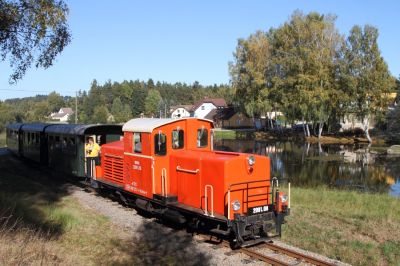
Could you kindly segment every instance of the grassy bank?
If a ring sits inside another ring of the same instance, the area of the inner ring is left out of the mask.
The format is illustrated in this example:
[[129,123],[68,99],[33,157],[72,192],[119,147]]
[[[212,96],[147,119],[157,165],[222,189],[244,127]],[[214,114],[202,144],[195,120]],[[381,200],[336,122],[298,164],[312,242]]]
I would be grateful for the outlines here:
[[2,147],[6,146],[6,132],[4,131],[0,133],[0,147]]
[[283,241],[305,249],[313,251],[355,265],[399,265],[400,259],[400,199],[394,198],[387,195],[361,194],[356,192],[336,191],[324,188],[310,189],[294,188],[292,192],[292,213],[283,229]]
[[[345,144],[364,143],[368,143],[368,140],[362,135],[356,135],[348,133],[338,133],[337,135],[321,136],[320,140],[317,136],[304,137],[303,132],[295,132],[288,130],[283,131],[272,131],[264,132],[262,131],[258,132],[254,132],[253,136],[249,137],[258,140],[277,140],[300,141],[305,141],[310,143],[333,144]],[[384,136],[380,135],[372,135],[372,144],[377,144],[382,145],[386,143]]]
[[162,226],[149,220],[144,220],[140,223],[136,222],[135,233],[113,223],[106,217],[82,205],[80,200],[72,194],[72,187],[56,174],[39,169],[37,165],[22,162],[0,149],[0,265],[178,265],[185,261],[190,261],[190,265],[208,264],[208,257],[192,243],[190,235],[186,234],[179,238],[174,232],[164,231]]
[[215,139],[236,139],[236,132],[233,130],[214,130],[214,135]]
[[131,261],[129,255],[115,247],[115,243],[121,242],[120,233],[116,231],[108,219],[89,210],[80,205],[78,201],[69,194],[68,186],[57,181],[50,180],[34,169],[27,169],[12,157],[3,154],[0,158],[0,170],[1,174],[0,181],[0,265],[46,265],[50,264],[77,265],[108,264]]

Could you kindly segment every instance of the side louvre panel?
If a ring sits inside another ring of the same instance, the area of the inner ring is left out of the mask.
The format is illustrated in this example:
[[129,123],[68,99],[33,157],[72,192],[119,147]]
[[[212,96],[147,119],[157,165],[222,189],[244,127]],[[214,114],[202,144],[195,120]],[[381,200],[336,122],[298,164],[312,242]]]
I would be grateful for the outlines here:
[[111,181],[112,182],[120,184],[123,184],[123,168],[124,164],[123,161],[123,157],[114,155],[107,155],[107,154],[103,157],[105,158],[104,165],[104,178]]

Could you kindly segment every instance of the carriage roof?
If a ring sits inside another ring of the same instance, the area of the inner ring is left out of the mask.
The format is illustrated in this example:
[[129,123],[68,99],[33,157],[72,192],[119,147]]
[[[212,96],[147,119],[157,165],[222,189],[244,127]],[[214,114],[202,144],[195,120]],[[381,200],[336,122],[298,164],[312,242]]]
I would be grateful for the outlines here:
[[63,134],[76,135],[99,134],[103,133],[116,134],[122,134],[121,127],[121,125],[96,125],[74,124],[59,124],[57,125],[53,125],[46,128],[45,132],[48,133]]

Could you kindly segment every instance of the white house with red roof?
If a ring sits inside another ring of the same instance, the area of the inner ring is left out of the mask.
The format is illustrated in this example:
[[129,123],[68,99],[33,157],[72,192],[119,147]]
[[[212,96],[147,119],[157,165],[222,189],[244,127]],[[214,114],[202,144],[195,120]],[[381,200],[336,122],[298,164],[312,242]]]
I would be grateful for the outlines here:
[[171,118],[178,118],[189,117],[191,116],[190,111],[192,110],[193,106],[194,105],[178,105],[176,106],[171,106],[170,108]]
[[222,98],[213,98],[215,99],[210,98],[206,98],[196,103],[193,107],[191,111],[191,116],[199,118],[205,118],[212,110],[217,109],[221,109],[227,107],[226,101]]
[[50,119],[61,122],[68,122],[70,116],[74,113],[72,109],[73,108],[60,108],[59,112],[50,114]]

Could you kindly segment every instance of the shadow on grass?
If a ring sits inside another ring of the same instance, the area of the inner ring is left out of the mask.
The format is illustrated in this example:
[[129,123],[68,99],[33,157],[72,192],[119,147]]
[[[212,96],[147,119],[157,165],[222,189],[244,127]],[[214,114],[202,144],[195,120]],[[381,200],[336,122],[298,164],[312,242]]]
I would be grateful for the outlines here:
[[21,228],[26,228],[33,231],[41,232],[44,237],[51,238],[57,237],[63,233],[64,229],[64,223],[63,219],[50,219],[48,214],[61,199],[63,197],[69,194],[68,187],[62,180],[56,179],[50,174],[42,171],[39,166],[29,162],[23,162],[11,154],[4,148],[0,148],[0,225],[4,231],[12,231]]
[[[62,205],[61,200],[72,191],[66,181],[55,177],[53,173],[46,170],[33,163],[22,161],[0,148],[0,237],[2,232],[17,234],[23,229],[35,233],[34,236],[44,239],[56,239],[68,230],[68,218],[53,212],[57,207]],[[107,246],[102,254],[93,260],[100,264],[127,265],[209,265],[210,257],[195,244],[192,236],[184,230],[176,230],[163,224],[147,219],[137,228],[133,237],[124,238],[116,237],[109,239],[105,238],[103,245]],[[90,241],[86,247],[90,250]],[[101,227],[102,231],[107,229]]]

